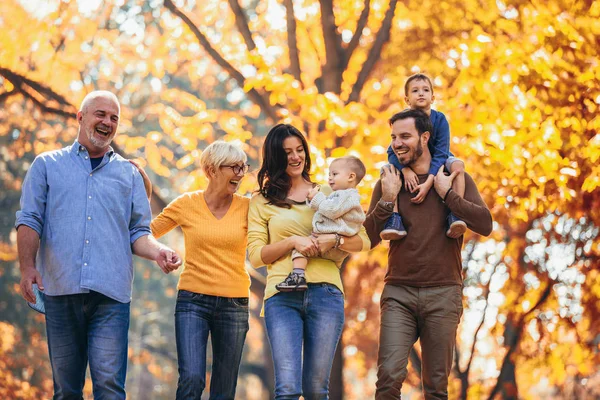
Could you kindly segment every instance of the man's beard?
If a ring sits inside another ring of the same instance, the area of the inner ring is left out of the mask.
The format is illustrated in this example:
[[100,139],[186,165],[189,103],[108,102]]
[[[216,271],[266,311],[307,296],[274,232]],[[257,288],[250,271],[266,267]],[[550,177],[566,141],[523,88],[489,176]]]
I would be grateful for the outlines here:
[[98,137],[94,135],[95,131],[95,129],[90,129],[92,130],[88,130],[88,134],[87,136],[91,144],[99,148],[104,148],[109,146],[112,141],[113,137],[113,135],[112,134],[108,136],[105,138],[98,138]]

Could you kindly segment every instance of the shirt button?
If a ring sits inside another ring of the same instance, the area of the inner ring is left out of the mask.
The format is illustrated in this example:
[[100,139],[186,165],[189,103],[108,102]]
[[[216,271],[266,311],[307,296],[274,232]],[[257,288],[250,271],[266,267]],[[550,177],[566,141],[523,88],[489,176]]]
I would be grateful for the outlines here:
[[93,197],[91,195],[87,197],[90,199]]
[[82,265],[86,266],[89,264],[85,263]]
[[85,157],[86,161],[88,158],[86,155]]
[[91,216],[88,216],[87,219],[90,220],[91,220]]
[[86,240],[85,243],[88,244],[89,244],[89,240]]
[[92,176],[94,174],[90,173],[89,176]]

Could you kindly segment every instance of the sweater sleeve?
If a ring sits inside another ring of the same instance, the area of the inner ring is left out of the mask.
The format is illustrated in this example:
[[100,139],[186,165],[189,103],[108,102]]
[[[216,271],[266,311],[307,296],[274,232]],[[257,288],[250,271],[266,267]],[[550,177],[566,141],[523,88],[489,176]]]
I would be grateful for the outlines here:
[[491,235],[493,224],[491,213],[489,209],[483,200],[471,176],[465,173],[465,194],[463,199],[453,191],[449,192],[446,201],[446,205],[455,215],[466,223],[468,228],[474,232],[484,236]]
[[262,259],[261,252],[263,247],[269,243],[268,219],[264,216],[264,209],[265,205],[261,200],[263,196],[255,195],[250,202],[248,216],[248,243],[247,247],[248,251],[248,257],[250,262],[254,268],[258,268],[264,266],[265,264]]
[[317,193],[310,203],[311,208],[312,208],[331,220],[335,220],[341,217],[355,208],[360,208],[360,199],[350,190],[341,190],[336,192],[336,196],[330,196],[326,197],[322,192]]
[[380,204],[379,201],[381,199],[382,193],[381,181],[379,180],[374,187],[370,205],[366,217],[365,221],[363,224],[370,240],[371,249],[373,248],[381,242],[380,233],[384,228],[386,222],[391,215],[392,215],[393,209],[387,209]]
[[446,161],[449,156],[450,134],[450,130],[448,122],[444,114],[438,111],[439,117],[439,121],[436,125],[434,134],[432,135],[434,139],[431,146],[432,154],[431,164],[430,165],[429,174],[436,175],[439,169]]
[[180,225],[180,219],[182,215],[184,215],[185,208],[182,203],[185,201],[186,195],[182,195],[174,200],[155,218],[151,222],[150,226],[153,236],[158,238],[164,235],[173,229]]

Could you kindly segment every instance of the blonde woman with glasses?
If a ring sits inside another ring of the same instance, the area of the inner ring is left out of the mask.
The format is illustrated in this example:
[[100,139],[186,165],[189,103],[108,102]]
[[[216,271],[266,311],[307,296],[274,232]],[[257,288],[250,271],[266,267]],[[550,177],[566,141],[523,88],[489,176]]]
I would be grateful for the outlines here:
[[175,316],[179,377],[176,399],[200,399],[206,383],[206,351],[209,333],[211,337],[213,358],[210,388],[210,399],[234,399],[238,373],[248,326],[248,302],[250,279],[245,267],[247,237],[249,198],[236,194],[237,189],[248,168],[246,154],[235,145],[221,141],[216,141],[205,149],[200,158],[201,166],[209,182],[207,190],[184,193],[168,205],[151,223],[152,232],[157,239],[178,226],[183,230],[185,245],[185,264],[179,280]]

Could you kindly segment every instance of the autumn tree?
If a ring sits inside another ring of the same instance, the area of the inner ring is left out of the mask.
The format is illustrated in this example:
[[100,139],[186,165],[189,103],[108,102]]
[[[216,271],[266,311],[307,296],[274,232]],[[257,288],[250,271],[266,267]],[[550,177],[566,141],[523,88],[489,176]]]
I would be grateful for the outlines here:
[[[157,187],[154,198],[155,209],[183,191],[201,188],[207,183],[197,164],[203,146],[219,137],[241,143],[257,167],[262,138],[271,125],[282,120],[303,128],[311,144],[315,180],[323,181],[329,158],[351,153],[361,157],[370,169],[360,189],[366,206],[389,140],[388,117],[404,107],[403,81],[413,72],[424,71],[433,77],[437,106],[450,118],[453,153],[463,159],[493,213],[496,229],[489,241],[470,234],[463,253],[465,281],[465,312],[460,329],[451,390],[453,398],[583,397],[599,388],[598,364],[600,279],[598,271],[599,239],[600,139],[596,114],[600,99],[599,38],[600,2],[588,1],[413,1],[251,0],[205,1],[127,1],[87,6],[82,2],[44,2],[45,8],[13,0],[0,3],[0,126],[2,185],[2,261],[15,265],[14,236],[11,230],[21,182],[29,162],[40,152],[71,142],[77,129],[72,117],[85,93],[98,87],[115,91],[123,103],[122,132],[115,143],[125,156],[144,158]],[[355,256],[344,268],[347,308],[340,358],[332,375],[332,398],[362,399],[372,397],[376,365],[379,301],[386,264],[385,248]],[[132,381],[139,398],[168,396],[166,383],[175,377],[173,351],[169,346],[173,284],[146,267],[136,269],[137,306],[132,310]],[[272,385],[268,348],[260,319],[254,317],[241,377],[249,384],[262,381],[262,388],[244,392],[244,398],[265,398]],[[0,304],[20,304],[14,287],[18,274],[13,270],[0,276],[5,295]],[[32,329],[28,322],[3,315],[2,340]],[[420,354],[418,346],[411,354],[411,371],[405,387],[410,394],[419,390]],[[30,382],[15,354],[1,353],[10,362],[11,382]],[[253,303],[259,310],[262,275],[253,271]],[[255,178],[244,179],[243,192],[255,189]],[[149,393],[147,382],[162,382],[159,392]],[[41,383],[30,392],[50,390]]]

